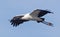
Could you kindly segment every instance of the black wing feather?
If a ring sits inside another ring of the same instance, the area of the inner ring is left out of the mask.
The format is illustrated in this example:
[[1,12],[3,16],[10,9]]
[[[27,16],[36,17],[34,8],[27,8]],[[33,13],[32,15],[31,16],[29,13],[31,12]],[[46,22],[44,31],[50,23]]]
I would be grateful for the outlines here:
[[47,14],[48,13],[53,13],[47,10],[37,9],[35,10],[29,15],[34,16],[41,17]]
[[47,10],[40,10],[40,14],[39,12],[38,17],[41,17],[47,14],[48,13],[53,13]]
[[20,25],[18,24],[22,24],[24,22],[29,20],[27,20],[19,19],[24,16],[14,16],[16,17],[12,17],[14,18],[10,20],[11,25],[15,26],[15,27]]

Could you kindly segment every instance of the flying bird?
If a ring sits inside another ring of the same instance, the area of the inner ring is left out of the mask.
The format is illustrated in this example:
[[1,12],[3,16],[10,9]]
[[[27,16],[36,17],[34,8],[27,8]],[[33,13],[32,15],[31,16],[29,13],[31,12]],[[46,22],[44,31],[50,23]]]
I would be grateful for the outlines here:
[[32,20],[32,21],[36,21],[37,23],[41,23],[40,22],[45,24],[49,26],[53,26],[54,25],[50,22],[46,22],[45,20],[46,19],[41,17],[49,13],[54,13],[47,10],[37,9],[33,11],[31,12],[33,13],[28,13],[24,15],[17,15],[13,17],[10,21],[11,25],[15,26],[16,27],[25,22]]

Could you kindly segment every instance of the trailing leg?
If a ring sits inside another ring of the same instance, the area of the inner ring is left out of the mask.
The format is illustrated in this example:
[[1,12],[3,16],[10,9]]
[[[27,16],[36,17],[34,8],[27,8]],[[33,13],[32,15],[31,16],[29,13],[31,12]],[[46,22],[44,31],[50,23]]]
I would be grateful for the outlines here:
[[45,20],[45,18],[39,18],[43,20],[41,21],[36,21],[39,23]]
[[43,21],[41,22],[49,26],[53,26],[54,25],[50,22]]

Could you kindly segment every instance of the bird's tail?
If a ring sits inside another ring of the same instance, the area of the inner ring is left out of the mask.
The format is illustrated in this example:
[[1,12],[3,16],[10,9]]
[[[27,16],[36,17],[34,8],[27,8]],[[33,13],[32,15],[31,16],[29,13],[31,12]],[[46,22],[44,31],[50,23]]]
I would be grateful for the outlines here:
[[43,21],[41,22],[49,26],[53,26],[53,24],[49,22]]

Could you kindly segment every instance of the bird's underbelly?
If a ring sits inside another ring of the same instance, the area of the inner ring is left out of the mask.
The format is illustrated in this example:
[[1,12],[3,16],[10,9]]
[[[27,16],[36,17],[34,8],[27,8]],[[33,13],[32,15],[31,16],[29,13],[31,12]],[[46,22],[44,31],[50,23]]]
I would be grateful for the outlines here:
[[23,17],[21,18],[24,20],[33,20],[40,21],[42,20],[38,17],[29,15],[30,14],[27,14]]
[[27,16],[22,17],[22,19],[29,20],[33,20],[33,17],[29,15],[25,15]]

